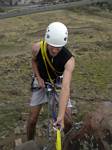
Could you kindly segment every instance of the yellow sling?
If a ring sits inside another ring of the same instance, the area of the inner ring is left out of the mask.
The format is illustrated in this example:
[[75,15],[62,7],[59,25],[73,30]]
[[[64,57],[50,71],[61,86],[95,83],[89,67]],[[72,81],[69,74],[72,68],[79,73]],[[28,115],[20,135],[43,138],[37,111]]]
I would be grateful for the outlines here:
[[[56,73],[63,73],[58,71],[53,67],[53,66],[50,61],[47,55],[46,46],[47,48],[47,43],[44,41],[39,42],[41,43],[41,47],[42,57],[46,57],[45,58],[45,59],[48,63],[52,70]],[[43,56],[43,55],[44,55],[45,56]]]
[[[55,68],[54,68],[49,59],[46,52],[46,47],[47,45],[45,41],[44,41],[43,45],[45,45],[43,47],[45,48],[41,50],[44,52],[45,58],[47,61],[52,70],[56,72]],[[42,42],[43,42],[43,41],[42,40]]]
[[46,69],[49,79],[52,84],[54,84],[54,83],[49,73],[47,65],[45,56],[45,52],[44,48],[46,47],[46,43],[43,44],[43,41],[41,41],[40,44],[42,56],[45,64]]
[[47,45],[48,44],[44,41],[41,41],[40,44],[42,56],[44,61],[47,72],[50,82],[53,83],[53,81],[50,75],[48,69],[47,64],[48,62],[48,64],[55,73],[55,74],[59,73],[63,73],[58,71],[53,67],[53,66],[50,61],[47,55],[46,49]]
[[56,150],[62,150],[61,141],[61,133],[59,129],[57,129],[56,142]]
[[[40,44],[42,56],[44,61],[48,76],[51,83],[54,84],[54,83],[49,73],[46,61],[46,59],[49,65],[52,69],[53,71],[57,72],[53,66],[52,65],[47,55],[46,50],[46,42],[41,41]],[[61,150],[61,133],[59,129],[57,129],[56,143],[56,150]]]

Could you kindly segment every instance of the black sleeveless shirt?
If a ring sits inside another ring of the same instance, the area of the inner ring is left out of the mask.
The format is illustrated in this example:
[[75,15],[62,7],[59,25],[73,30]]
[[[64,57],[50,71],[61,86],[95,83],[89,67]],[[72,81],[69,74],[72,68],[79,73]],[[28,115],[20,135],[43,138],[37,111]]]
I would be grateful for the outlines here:
[[[72,56],[71,52],[67,49],[68,48],[63,47],[62,48],[58,54],[54,57],[50,56],[48,49],[47,50],[47,55],[50,61],[54,68],[55,68],[56,72],[52,70],[48,63],[47,62],[46,60],[48,70],[51,78],[55,81],[57,77],[62,75],[64,71],[64,68],[66,63]],[[37,53],[37,61],[36,59],[38,66],[38,68],[41,78],[44,79],[45,83],[47,81],[49,81],[49,79],[46,69],[44,61],[42,57],[41,50],[40,48],[38,55]]]

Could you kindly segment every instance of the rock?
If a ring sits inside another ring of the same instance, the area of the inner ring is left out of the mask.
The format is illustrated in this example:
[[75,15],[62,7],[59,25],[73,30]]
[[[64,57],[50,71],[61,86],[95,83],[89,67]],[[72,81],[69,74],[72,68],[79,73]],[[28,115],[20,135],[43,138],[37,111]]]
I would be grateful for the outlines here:
[[15,146],[19,146],[18,145],[22,144],[22,139],[20,138],[18,139],[16,139],[15,142]]
[[82,125],[77,132],[76,127],[73,127],[69,133],[65,136],[63,143],[63,150],[68,150],[70,146],[71,148],[71,150],[80,150],[80,146],[84,147],[83,148],[83,150],[89,150],[90,147],[93,150],[95,149],[100,150],[111,150],[112,148],[112,103],[110,102],[104,102],[100,104],[96,110],[96,111],[90,113],[85,117],[83,125]]
[[40,150],[40,149],[36,142],[32,140],[30,141],[28,141],[16,147],[15,150]]
[[15,134],[18,135],[16,134],[21,134],[21,130],[19,126],[18,125],[15,129]]

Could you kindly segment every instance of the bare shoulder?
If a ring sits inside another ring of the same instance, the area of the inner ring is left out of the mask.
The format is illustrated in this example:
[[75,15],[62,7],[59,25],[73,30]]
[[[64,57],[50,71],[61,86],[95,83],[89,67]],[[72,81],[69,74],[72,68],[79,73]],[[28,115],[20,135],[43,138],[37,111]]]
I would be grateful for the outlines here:
[[75,58],[73,57],[71,57],[67,62],[65,65],[65,69],[69,70],[71,73],[74,69],[75,65]]
[[39,43],[34,43],[32,47],[32,53],[33,57],[36,57],[40,49],[40,43],[38,42]]
[[75,58],[73,56],[66,62],[64,71],[63,76],[62,86],[65,87],[70,87],[70,83],[71,81],[72,75],[75,65]]

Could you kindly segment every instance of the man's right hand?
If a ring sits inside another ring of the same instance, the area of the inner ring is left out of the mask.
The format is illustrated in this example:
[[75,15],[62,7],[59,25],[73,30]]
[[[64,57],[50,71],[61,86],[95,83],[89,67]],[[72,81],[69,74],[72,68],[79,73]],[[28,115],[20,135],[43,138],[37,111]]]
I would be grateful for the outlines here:
[[40,77],[36,77],[36,80],[37,78],[39,88],[45,88],[45,84],[44,80]]

